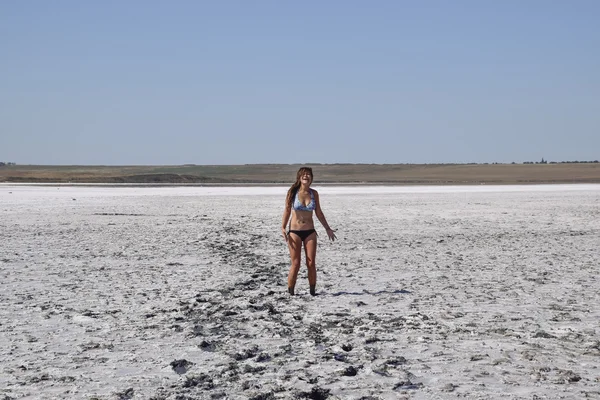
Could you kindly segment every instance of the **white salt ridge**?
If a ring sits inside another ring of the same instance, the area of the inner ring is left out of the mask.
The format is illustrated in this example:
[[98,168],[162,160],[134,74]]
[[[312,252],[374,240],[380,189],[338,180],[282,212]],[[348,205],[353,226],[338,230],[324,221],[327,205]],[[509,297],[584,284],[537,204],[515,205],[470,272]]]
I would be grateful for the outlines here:
[[319,297],[309,297],[305,269],[299,278],[296,297],[290,298],[285,289],[289,257],[279,229],[285,187],[229,187],[133,188],[0,185],[2,244],[0,248],[0,395],[16,398],[162,398],[223,396],[229,398],[288,398],[305,393],[329,393],[330,398],[500,398],[600,398],[600,319],[599,294],[600,185],[473,186],[457,187],[319,187],[325,212],[340,240],[331,244],[319,225]]
[[[146,187],[132,186],[106,186],[102,184],[86,184],[82,186],[76,184],[51,186],[47,183],[42,184],[28,183],[24,184],[8,183],[0,183],[0,190],[10,191],[13,195],[28,198],[35,194],[37,198],[41,196],[60,198],[75,195],[79,197],[146,196],[224,196],[285,195],[290,186],[246,186],[242,187],[230,186],[201,186]],[[321,193],[328,194],[381,194],[424,193],[490,193],[501,192],[505,193],[516,192],[547,192],[600,191],[600,184],[543,184],[521,185],[456,185],[434,186],[395,186],[391,185],[379,186],[374,185],[356,186],[320,186],[316,183],[313,187]]]

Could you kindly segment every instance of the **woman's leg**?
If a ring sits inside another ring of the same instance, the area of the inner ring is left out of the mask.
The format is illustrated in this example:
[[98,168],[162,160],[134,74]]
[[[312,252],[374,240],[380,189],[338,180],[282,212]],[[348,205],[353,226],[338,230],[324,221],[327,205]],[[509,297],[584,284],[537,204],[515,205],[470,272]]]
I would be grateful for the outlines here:
[[301,258],[302,240],[295,234],[288,234],[288,246],[290,254],[291,260],[291,267],[288,276],[288,289],[290,294],[293,295],[294,293],[294,289],[299,271],[301,262]]
[[306,263],[308,271],[308,278],[310,287],[310,291],[311,295],[315,295],[315,290],[317,278],[316,263],[317,236],[316,232],[306,238],[304,242],[304,246],[306,259]]

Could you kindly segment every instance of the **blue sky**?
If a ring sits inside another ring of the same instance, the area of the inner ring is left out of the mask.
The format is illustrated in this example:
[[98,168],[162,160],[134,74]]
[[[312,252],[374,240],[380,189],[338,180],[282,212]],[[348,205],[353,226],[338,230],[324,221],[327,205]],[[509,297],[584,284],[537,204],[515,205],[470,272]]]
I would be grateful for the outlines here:
[[599,160],[600,153],[600,1],[565,1],[517,0],[495,1],[199,1],[65,1],[0,1],[0,160],[26,164],[98,164],[115,165],[150,164],[339,163],[520,162],[534,160]]

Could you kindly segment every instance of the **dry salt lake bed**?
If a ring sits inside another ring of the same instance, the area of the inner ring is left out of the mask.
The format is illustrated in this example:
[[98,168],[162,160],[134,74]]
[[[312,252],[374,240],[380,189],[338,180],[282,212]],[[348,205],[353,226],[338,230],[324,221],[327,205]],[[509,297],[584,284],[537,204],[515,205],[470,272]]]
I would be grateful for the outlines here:
[[600,398],[600,185],[425,187],[319,187],[324,213],[340,239],[331,244],[319,224],[318,296],[310,297],[304,266],[293,298],[287,295],[286,280],[290,257],[279,230],[286,187],[195,187],[163,188],[0,185],[0,399],[276,399],[297,398],[320,399],[567,399]]

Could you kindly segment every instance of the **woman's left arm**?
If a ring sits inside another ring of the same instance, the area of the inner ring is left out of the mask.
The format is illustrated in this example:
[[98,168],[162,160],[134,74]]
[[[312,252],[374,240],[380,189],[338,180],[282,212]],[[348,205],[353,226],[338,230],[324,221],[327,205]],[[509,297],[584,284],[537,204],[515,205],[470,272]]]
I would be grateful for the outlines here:
[[313,190],[314,195],[316,204],[315,213],[318,219],[323,226],[325,228],[329,238],[333,241],[337,238],[334,232],[330,227],[327,222],[324,214],[321,209],[319,196],[317,191]]

